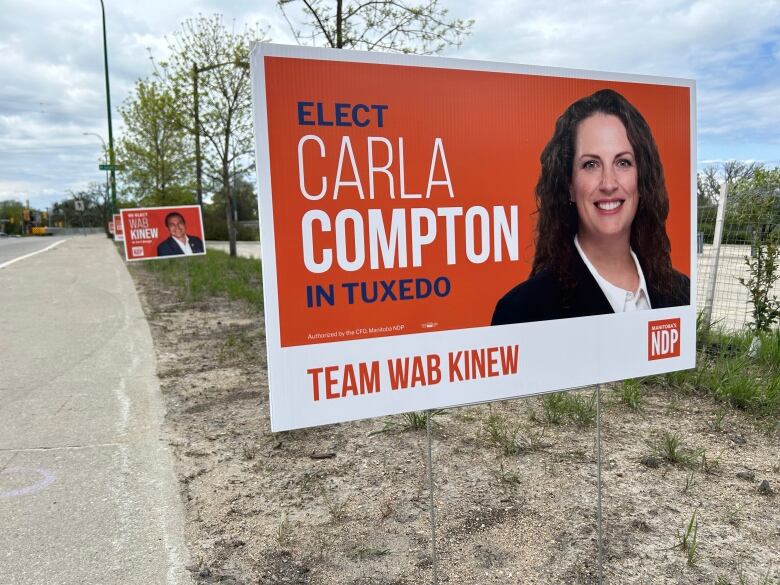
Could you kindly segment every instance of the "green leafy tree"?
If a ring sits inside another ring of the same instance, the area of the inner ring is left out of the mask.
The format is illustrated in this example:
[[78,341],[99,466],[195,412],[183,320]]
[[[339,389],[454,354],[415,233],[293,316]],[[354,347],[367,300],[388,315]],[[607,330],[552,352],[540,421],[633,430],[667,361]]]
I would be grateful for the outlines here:
[[438,54],[451,45],[459,46],[469,34],[474,21],[449,17],[448,11],[440,6],[438,0],[428,0],[417,4],[403,0],[278,0],[277,4],[285,17],[297,41],[302,44],[321,45],[336,48],[422,54]]
[[138,80],[133,93],[119,110],[125,125],[125,132],[119,141],[118,154],[126,169],[121,175],[122,179],[129,187],[134,199],[142,206],[157,206],[187,204],[195,202],[191,183],[193,158],[192,153],[192,138],[186,127],[184,116],[171,91],[155,80]]
[[[242,240],[259,240],[259,233],[256,227],[246,227],[240,223],[258,219],[257,197],[254,188],[253,183],[242,177],[235,177],[231,190],[234,200],[237,223],[237,239]],[[224,198],[221,192],[216,192],[210,203],[204,206],[204,224],[207,234],[207,239],[223,240],[227,238],[226,226],[222,212],[224,208]]]
[[2,222],[2,226],[0,230],[8,234],[21,234],[23,225],[24,205],[21,201],[15,200],[5,200],[0,202],[0,222]]
[[751,244],[751,254],[744,259],[749,272],[749,278],[740,278],[740,283],[747,288],[752,308],[752,326],[755,331],[769,331],[780,318],[780,304],[775,293],[777,280],[780,276],[780,167],[770,168],[758,166],[750,176],[736,181],[730,193],[727,206],[730,219],[742,229],[746,235],[746,241]]
[[[252,42],[265,40],[265,32],[256,27],[236,33],[226,27],[220,14],[209,17],[200,16],[186,21],[170,41],[171,58],[166,62],[161,62],[157,72],[158,78],[171,92],[177,104],[186,114],[186,123],[193,136],[197,133],[202,139],[204,173],[224,202],[224,215],[228,229],[231,255],[235,256],[236,229],[234,225],[235,203],[232,191],[232,179],[245,173],[254,166],[253,156],[254,150],[251,122],[251,93],[248,63],[249,50]],[[195,126],[194,75],[198,80],[198,113],[199,125]]]

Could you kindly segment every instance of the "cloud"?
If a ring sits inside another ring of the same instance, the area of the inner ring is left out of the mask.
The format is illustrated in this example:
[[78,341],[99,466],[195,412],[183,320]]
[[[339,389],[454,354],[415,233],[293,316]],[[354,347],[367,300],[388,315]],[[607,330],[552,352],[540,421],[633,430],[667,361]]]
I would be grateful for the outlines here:
[[[475,18],[473,34],[460,49],[447,50],[448,56],[571,68],[692,78],[697,80],[699,151],[714,161],[743,156],[776,160],[780,119],[780,1],[754,1],[749,6],[730,0],[658,0],[652,3],[621,0],[583,2],[572,0],[499,0],[477,4],[468,0],[441,0],[452,17]],[[89,181],[103,180],[96,168],[101,146],[96,138],[81,135],[93,131],[107,138],[102,29],[99,4],[93,0],[40,0],[5,3],[0,28],[0,80],[0,199],[11,193],[45,203],[58,193],[85,187]],[[112,99],[115,135],[122,133],[117,108],[131,91],[136,80],[152,73],[149,51],[159,60],[167,56],[167,40],[185,19],[220,12],[228,25],[239,29],[259,21],[275,42],[294,43],[290,28],[273,0],[247,3],[243,0],[136,0],[131,3],[106,3]]]

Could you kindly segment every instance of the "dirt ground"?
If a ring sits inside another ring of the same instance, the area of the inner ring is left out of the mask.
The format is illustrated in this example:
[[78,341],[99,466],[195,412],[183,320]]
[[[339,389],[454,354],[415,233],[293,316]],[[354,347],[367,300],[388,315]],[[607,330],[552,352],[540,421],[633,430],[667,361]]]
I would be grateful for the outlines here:
[[[432,583],[426,432],[400,416],[274,434],[270,432],[263,319],[240,302],[226,300],[186,305],[142,268],[131,267],[155,341],[169,439],[174,448],[187,516],[187,537],[195,580],[203,583],[349,585],[404,585]],[[617,387],[602,387],[604,583],[617,584],[780,584],[780,436],[741,412],[724,408],[708,397],[677,395],[662,387],[646,389],[638,412],[617,399]],[[446,410],[433,418],[433,449],[439,582],[455,584],[502,583],[541,584],[598,583],[597,543],[596,426],[581,427],[567,419],[552,425],[545,416],[540,397]],[[675,463],[664,458],[658,446],[664,433],[677,434],[690,461]],[[693,563],[679,545],[695,512],[696,531],[688,531],[689,553],[695,541]]]

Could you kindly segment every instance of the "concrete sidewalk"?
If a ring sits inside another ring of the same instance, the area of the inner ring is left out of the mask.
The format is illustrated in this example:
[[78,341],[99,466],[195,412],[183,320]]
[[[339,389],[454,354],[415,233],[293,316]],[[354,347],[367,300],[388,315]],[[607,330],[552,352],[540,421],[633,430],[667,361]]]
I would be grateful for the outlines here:
[[53,249],[13,264],[0,272],[0,583],[29,584],[168,584],[191,583],[183,534],[183,512],[169,448],[160,433],[163,415],[151,335],[130,277],[111,241],[100,235],[72,238]]

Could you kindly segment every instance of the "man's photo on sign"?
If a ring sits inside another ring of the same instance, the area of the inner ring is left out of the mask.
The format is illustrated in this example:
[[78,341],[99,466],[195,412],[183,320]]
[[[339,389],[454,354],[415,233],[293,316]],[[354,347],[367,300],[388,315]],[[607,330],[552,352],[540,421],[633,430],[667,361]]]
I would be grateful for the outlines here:
[[157,256],[187,255],[200,254],[204,253],[203,241],[197,236],[187,234],[187,229],[185,219],[181,213],[174,211],[166,215],[165,220],[165,225],[170,235],[157,246]]
[[671,245],[665,228],[669,209],[669,198],[659,152],[649,126],[640,112],[617,91],[603,89],[572,103],[557,120],[553,135],[541,154],[541,172],[535,189],[538,217],[533,261],[530,277],[505,294],[497,303],[492,319],[492,325],[529,322],[689,305],[690,278],[672,268]]

